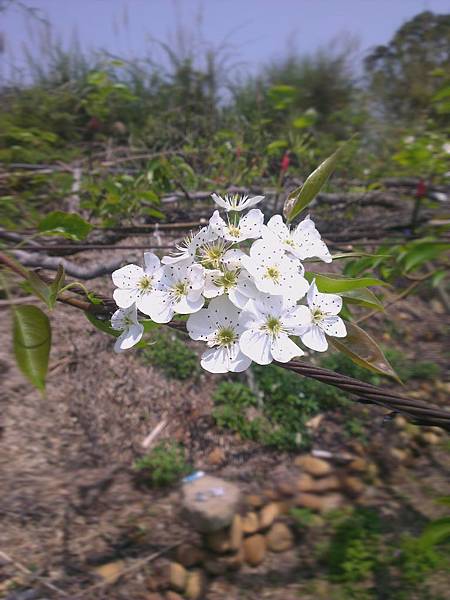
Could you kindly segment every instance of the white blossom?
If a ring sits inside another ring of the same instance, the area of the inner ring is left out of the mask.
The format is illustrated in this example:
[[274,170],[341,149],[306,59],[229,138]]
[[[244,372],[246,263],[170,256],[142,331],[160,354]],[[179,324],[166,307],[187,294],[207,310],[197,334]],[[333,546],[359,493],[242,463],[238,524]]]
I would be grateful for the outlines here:
[[238,372],[246,370],[251,365],[251,359],[242,353],[239,346],[239,336],[242,331],[239,321],[240,311],[224,296],[211,300],[208,307],[190,316],[187,322],[187,330],[192,339],[205,341],[210,348],[201,356],[201,364],[204,369],[213,373]]
[[309,289],[307,295],[307,300],[308,306],[299,306],[299,317],[302,324],[300,332],[300,336],[302,343],[310,349],[322,352],[328,350],[328,342],[325,335],[337,337],[345,337],[347,333],[344,321],[338,315],[342,308],[342,298],[338,295],[319,292],[314,279]]
[[146,314],[152,302],[151,297],[154,292],[156,283],[161,272],[161,267],[159,258],[150,251],[144,254],[144,268],[134,264],[127,265],[117,270],[112,273],[112,279],[114,284],[117,288],[113,294],[114,299],[118,307],[123,308],[127,308],[136,303],[137,308]]
[[182,314],[191,314],[201,309],[204,303],[204,299],[202,295],[204,284],[204,270],[202,266],[198,264],[191,265],[186,261],[170,265],[167,265],[163,268],[157,284],[157,288],[151,298],[151,303],[148,307],[148,314],[152,320],[158,323],[168,323],[173,317],[175,313]]
[[256,286],[262,292],[273,295],[282,295],[297,300],[303,297],[306,293],[309,285],[303,276],[304,272],[303,267],[298,259],[287,256],[281,246],[271,243],[266,240],[258,240],[252,244],[250,251],[250,255],[242,258],[242,263],[253,278]]
[[207,298],[212,298],[227,294],[231,302],[238,308],[244,308],[250,298],[253,298],[259,293],[256,287],[247,271],[239,267],[235,268],[222,267],[222,270],[207,270],[205,276],[205,285],[203,295]]
[[210,227],[202,227],[194,236],[191,232],[180,244],[176,246],[176,251],[171,255],[164,256],[161,262],[166,265],[188,260],[194,262],[197,250],[202,246],[218,238],[217,234],[212,231]]
[[264,196],[258,196],[250,197],[247,195],[242,196],[238,194],[228,194],[223,197],[214,193],[213,192],[212,198],[217,205],[224,209],[228,212],[233,211],[239,212],[246,209],[254,207],[257,204],[264,199]]
[[309,258],[316,257],[328,263],[332,261],[331,255],[326,245],[322,240],[320,235],[309,215],[292,230],[284,223],[281,215],[275,215],[269,221],[266,228],[263,233],[263,239],[270,240],[281,245],[286,252],[301,260]]
[[246,215],[239,219],[231,217],[227,222],[219,216],[219,211],[214,211],[209,223],[211,230],[216,233],[221,237],[231,242],[241,242],[247,239],[253,239],[261,237],[264,226],[264,214],[258,209],[251,209]]
[[114,350],[118,353],[130,348],[135,345],[141,340],[144,330],[144,328],[142,324],[138,322],[136,305],[134,304],[127,308],[120,308],[111,316],[111,327],[115,330],[122,332],[115,342]]
[[299,307],[280,296],[265,296],[261,295],[257,298],[249,301],[246,307],[242,312],[239,322],[244,331],[240,338],[240,348],[244,354],[260,365],[266,365],[275,360],[281,362],[287,362],[293,358],[304,354],[300,347],[290,339],[289,335],[297,335],[300,327],[299,316]]

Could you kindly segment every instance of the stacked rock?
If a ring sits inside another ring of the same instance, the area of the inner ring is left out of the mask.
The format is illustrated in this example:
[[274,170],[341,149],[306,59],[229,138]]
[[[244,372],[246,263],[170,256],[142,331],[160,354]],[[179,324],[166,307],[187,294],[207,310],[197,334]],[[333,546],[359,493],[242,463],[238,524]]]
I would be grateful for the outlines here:
[[290,469],[284,466],[274,470],[271,486],[242,498],[238,487],[233,483],[201,473],[195,477],[187,478],[182,487],[182,515],[200,537],[199,543],[183,543],[176,550],[175,562],[166,561],[155,568],[148,587],[157,595],[164,590],[164,600],[175,600],[182,598],[197,600],[205,595],[208,577],[214,577],[239,569],[245,564],[255,568],[263,562],[268,552],[286,552],[295,546],[295,536],[290,524],[290,512],[292,508],[301,507],[320,513],[341,507],[348,498],[356,498],[364,491],[364,485],[359,477],[366,467],[364,459],[358,459],[347,465],[345,470],[334,467],[330,462],[310,455],[296,457]]

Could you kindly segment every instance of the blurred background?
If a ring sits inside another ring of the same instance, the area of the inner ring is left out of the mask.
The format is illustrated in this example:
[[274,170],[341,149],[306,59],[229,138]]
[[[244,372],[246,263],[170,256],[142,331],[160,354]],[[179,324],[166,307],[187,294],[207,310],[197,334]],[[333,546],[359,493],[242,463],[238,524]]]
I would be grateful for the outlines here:
[[[184,234],[210,217],[212,191],[266,195],[265,214],[280,212],[288,194],[343,142],[348,142],[334,175],[309,209],[332,253],[360,253],[325,267],[330,276],[376,277],[389,284],[346,299],[345,317],[360,323],[380,344],[411,397],[448,408],[449,323],[448,252],[450,245],[450,6],[446,0],[207,0],[0,0],[0,251],[50,278],[63,263],[69,279],[82,281],[90,293],[112,296],[111,272],[127,262],[140,262],[146,248],[165,254]],[[28,304],[32,287],[2,273],[0,281],[0,406],[0,598],[23,600],[66,597],[172,600],[179,598],[313,600],[447,600],[448,596],[449,505],[448,484],[450,446],[441,428],[413,426],[399,415],[384,419],[379,409],[349,401],[348,394],[273,366],[252,368],[246,375],[214,376],[199,371],[199,348],[175,332],[155,331],[152,345],[116,357],[110,339],[67,305],[51,313],[53,340],[44,399],[21,375],[13,358],[9,312],[12,303]],[[196,468],[239,483],[246,500],[247,536],[267,539],[256,563],[197,539],[177,512],[179,479]],[[400,386],[334,352],[325,354],[316,364],[375,384]],[[250,525],[272,502],[278,506],[285,541],[277,548],[266,527]],[[167,564],[151,557],[160,552],[188,569],[178,587],[167,579]],[[175,555],[171,547],[187,540],[191,545]],[[160,427],[154,440],[143,445],[149,433]]]

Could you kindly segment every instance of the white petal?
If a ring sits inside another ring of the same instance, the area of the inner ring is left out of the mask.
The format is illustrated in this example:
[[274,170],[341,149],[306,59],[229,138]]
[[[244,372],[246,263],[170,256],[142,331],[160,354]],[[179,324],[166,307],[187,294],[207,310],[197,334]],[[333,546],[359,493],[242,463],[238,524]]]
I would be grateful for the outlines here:
[[268,229],[272,232],[279,238],[283,240],[289,238],[290,234],[289,230],[285,223],[284,223],[281,215],[275,215],[268,221],[267,225]]
[[262,332],[255,330],[247,330],[240,336],[239,343],[242,352],[255,362],[261,365],[266,365],[273,361],[270,349],[271,344],[270,341],[270,337]]
[[136,287],[136,283],[142,278],[144,274],[144,270],[140,266],[133,264],[129,264],[117,270],[112,273],[112,278],[113,282],[116,287],[128,289]]
[[243,354],[239,347],[239,350],[234,358],[230,360],[228,365],[229,371],[234,372],[242,372],[246,370],[250,366],[252,362],[251,358],[250,358]]
[[272,339],[271,346],[271,352],[274,359],[280,362],[287,362],[295,357],[301,356],[305,353],[285,334],[283,333],[278,336]]
[[116,352],[119,352],[130,348],[137,344],[141,340],[144,330],[143,325],[139,324],[133,324],[118,337],[115,344],[114,348]]
[[213,233],[220,235],[223,235],[223,232],[226,227],[226,224],[224,220],[220,217],[219,212],[220,211],[215,210],[209,221],[209,227]]
[[215,203],[225,210],[229,210],[230,208],[229,203],[228,203],[220,196],[214,193],[210,195],[211,196]]
[[283,320],[283,324],[290,329],[291,333],[295,335],[298,335],[304,331],[312,325],[312,315],[311,311],[308,307],[303,305],[299,305],[285,318]]
[[242,266],[242,258],[248,256],[242,250],[236,249],[230,249],[223,255],[222,262],[227,268],[232,269],[237,268]]
[[131,306],[136,300],[138,295],[137,291],[132,289],[120,289],[118,288],[114,290],[113,295],[114,300],[119,308],[127,308]]
[[262,227],[264,219],[264,215],[261,210],[257,209],[252,209],[241,219],[239,223],[239,227],[242,232],[247,237],[244,239],[252,238],[256,238],[261,236],[262,231]]
[[149,275],[153,275],[160,267],[160,261],[158,257],[154,253],[150,252],[145,252],[144,257],[145,273]]
[[208,308],[209,314],[208,316],[211,322],[215,324],[216,330],[218,327],[225,326],[236,327],[238,323],[240,312],[230,301],[226,295],[223,295],[219,297],[211,300]]
[[320,324],[320,326],[324,331],[328,335],[336,337],[346,337],[347,333],[345,323],[340,317],[336,316],[329,316],[324,318]]
[[199,311],[190,315],[187,321],[186,326],[189,335],[192,339],[197,340],[201,340],[205,341],[216,329],[215,324],[208,317],[208,309],[203,309]]
[[217,347],[209,349],[202,355],[201,362],[201,366],[206,370],[213,373],[224,373],[228,372],[228,363],[227,350],[222,347]]
[[265,196],[256,196],[249,198],[245,198],[240,204],[239,209],[242,210],[247,209],[254,206],[264,199]]
[[174,311],[179,314],[191,314],[196,312],[200,310],[203,306],[205,301],[201,295],[196,298],[192,298],[188,296],[183,296],[179,301],[174,303],[173,306]]
[[161,291],[155,291],[153,294],[151,306],[148,307],[148,314],[152,320],[158,323],[168,323],[173,317],[174,313],[173,304],[168,293]]
[[187,274],[187,278],[189,282],[190,289],[195,290],[202,290],[204,285],[205,278],[205,274],[203,266],[198,264],[193,264],[188,270]]
[[137,296],[136,301],[136,305],[139,310],[145,314],[149,316],[151,314],[157,292],[158,291],[154,290],[147,293],[143,294]]
[[321,352],[328,350],[328,343],[325,335],[323,331],[316,325],[312,325],[307,331],[301,334],[301,340],[304,345],[313,350]]
[[215,283],[216,279],[221,276],[221,270],[205,270],[205,282],[204,286],[203,295],[207,298],[213,298],[218,296],[224,293],[224,287],[220,286]]

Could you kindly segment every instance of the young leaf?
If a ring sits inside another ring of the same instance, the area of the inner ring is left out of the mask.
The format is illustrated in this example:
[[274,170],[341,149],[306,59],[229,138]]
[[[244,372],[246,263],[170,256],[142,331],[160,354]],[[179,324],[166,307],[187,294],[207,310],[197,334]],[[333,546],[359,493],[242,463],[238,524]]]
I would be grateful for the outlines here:
[[349,357],[356,364],[373,372],[391,377],[401,383],[397,375],[389,363],[381,349],[369,334],[368,334],[354,323],[346,322],[347,334],[346,338],[329,338],[330,343],[338,350]]
[[45,389],[45,381],[48,368],[48,364],[51,342],[51,332],[50,323],[48,317],[37,307],[31,305],[29,306],[17,306],[13,308],[13,342],[15,355],[17,363],[21,371],[35,387],[42,391]]
[[285,203],[283,211],[285,217],[288,222],[292,221],[316,196],[327,181],[335,169],[338,161],[342,154],[346,144],[343,144],[330,156],[321,163],[308,177],[302,186],[298,187],[294,191],[290,193]]
[[60,291],[64,287],[65,279],[65,272],[64,267],[60,264],[58,267],[57,273],[50,287],[49,308],[52,309],[56,303],[57,297]]
[[339,293],[345,301],[350,304],[355,304],[374,310],[383,311],[384,309],[382,304],[372,291],[366,288],[359,289],[353,290]]
[[341,276],[333,274],[324,274],[320,273],[306,272],[305,277],[310,283],[315,278],[318,291],[325,293],[342,293],[370,286],[386,286],[388,284],[376,278],[371,277],[355,278]]
[[80,241],[86,238],[92,229],[92,225],[91,225],[76,213],[68,213],[61,211],[53,211],[45,216],[38,224],[38,230],[47,235],[59,235],[71,240]]
[[35,271],[29,271],[27,277],[27,281],[31,288],[33,293],[47,305],[47,307],[51,308],[50,303],[51,291],[50,286],[45,283],[39,276]]

